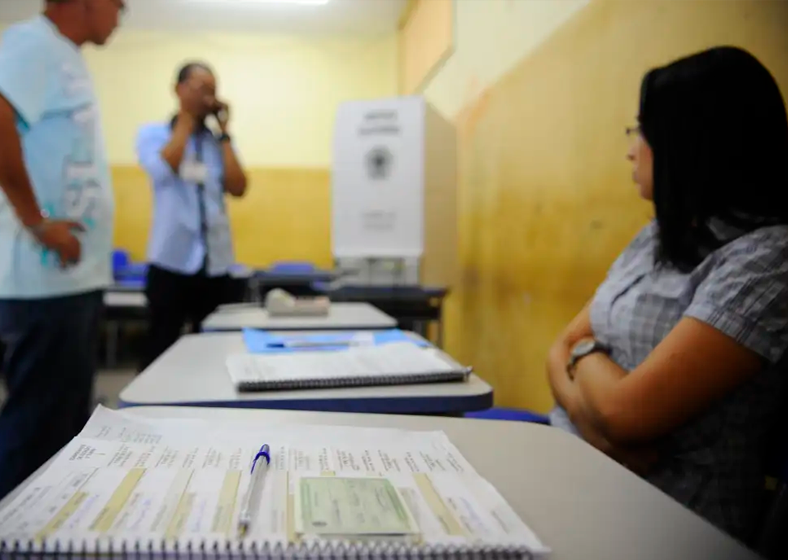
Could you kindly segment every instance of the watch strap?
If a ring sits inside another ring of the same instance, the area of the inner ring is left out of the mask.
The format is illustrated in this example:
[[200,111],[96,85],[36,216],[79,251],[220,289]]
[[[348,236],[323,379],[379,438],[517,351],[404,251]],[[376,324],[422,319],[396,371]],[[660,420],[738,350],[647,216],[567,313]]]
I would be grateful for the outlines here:
[[587,348],[578,353],[575,349],[571,352],[569,361],[567,365],[567,371],[571,379],[574,379],[574,371],[577,364],[580,360],[594,353],[603,353],[608,356],[611,352],[610,346],[599,341],[594,340]]

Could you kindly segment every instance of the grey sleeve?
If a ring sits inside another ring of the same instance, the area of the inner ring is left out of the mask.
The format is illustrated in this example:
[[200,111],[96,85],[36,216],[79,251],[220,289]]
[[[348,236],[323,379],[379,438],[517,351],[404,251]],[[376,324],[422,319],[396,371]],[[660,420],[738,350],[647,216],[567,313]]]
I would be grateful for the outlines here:
[[775,236],[753,236],[743,242],[735,241],[730,249],[725,251],[722,262],[714,268],[699,286],[690,305],[684,315],[707,323],[772,363],[779,361],[788,347],[788,244],[785,239]]

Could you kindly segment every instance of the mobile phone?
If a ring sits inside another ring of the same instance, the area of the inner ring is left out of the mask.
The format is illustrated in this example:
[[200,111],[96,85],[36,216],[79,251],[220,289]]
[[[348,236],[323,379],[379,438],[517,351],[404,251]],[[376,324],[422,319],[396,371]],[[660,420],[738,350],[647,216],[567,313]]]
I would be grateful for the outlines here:
[[222,107],[218,107],[214,109],[213,113],[216,118],[221,121],[222,120],[226,118],[226,111],[227,110]]

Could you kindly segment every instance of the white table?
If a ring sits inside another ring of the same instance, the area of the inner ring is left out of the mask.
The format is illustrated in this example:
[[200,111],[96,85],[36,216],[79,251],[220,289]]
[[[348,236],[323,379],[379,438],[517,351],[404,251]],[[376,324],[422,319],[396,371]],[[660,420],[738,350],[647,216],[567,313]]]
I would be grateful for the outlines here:
[[106,312],[105,316],[106,334],[106,365],[113,368],[117,360],[117,352],[120,329],[120,322],[144,318],[144,313],[147,305],[146,296],[142,290],[123,289],[119,290],[113,287],[104,292],[103,299]]
[[264,308],[251,305],[232,308],[225,310],[218,310],[207,317],[202,326],[203,331],[239,331],[245,328],[255,328],[271,330],[357,330],[384,329],[396,327],[396,320],[368,303],[332,303],[328,315],[321,317],[271,317]]
[[241,332],[219,332],[184,336],[130,383],[120,394],[121,407],[160,405],[278,409],[327,411],[426,414],[455,414],[488,409],[493,404],[493,389],[475,374],[466,382],[409,385],[243,393],[237,392],[230,379],[225,363],[228,355],[247,352]]
[[145,294],[140,291],[106,291],[103,298],[105,307],[112,308],[145,308],[147,304]]
[[443,430],[482,476],[494,485],[522,518],[553,551],[550,560],[698,560],[702,559],[755,560],[757,556],[704,520],[684,508],[655,488],[577,438],[551,427],[521,423],[427,417],[316,413],[173,407],[142,407],[128,410],[144,417],[175,417],[248,422],[252,425],[294,423],[307,424],[388,427],[416,430]]

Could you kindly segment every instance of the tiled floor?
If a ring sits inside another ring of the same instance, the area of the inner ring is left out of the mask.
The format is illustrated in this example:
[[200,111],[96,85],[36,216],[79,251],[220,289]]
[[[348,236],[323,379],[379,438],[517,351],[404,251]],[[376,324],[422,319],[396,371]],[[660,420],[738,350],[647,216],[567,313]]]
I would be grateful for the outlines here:
[[[125,369],[120,368],[109,370],[103,370],[98,373],[94,386],[95,390],[94,398],[97,404],[99,403],[111,408],[117,408],[119,395],[123,388],[133,380],[136,374],[134,369]],[[0,383],[0,407],[5,399],[5,389],[4,384]]]
[[100,370],[94,385],[94,398],[103,405],[112,408],[117,408],[119,395],[123,388],[129,384],[133,380],[136,375],[136,370],[132,369]]

